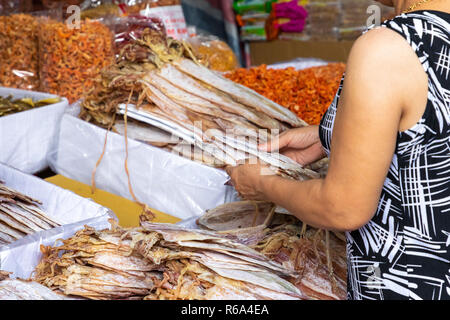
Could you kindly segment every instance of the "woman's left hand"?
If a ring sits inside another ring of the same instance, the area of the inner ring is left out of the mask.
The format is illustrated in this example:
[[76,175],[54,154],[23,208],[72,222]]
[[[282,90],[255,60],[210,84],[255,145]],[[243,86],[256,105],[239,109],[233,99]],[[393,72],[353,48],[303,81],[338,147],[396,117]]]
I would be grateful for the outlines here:
[[226,171],[230,176],[234,186],[237,191],[242,198],[247,200],[264,201],[268,200],[266,196],[262,190],[263,178],[274,174],[270,169],[268,165],[261,164],[259,161],[255,164],[251,164],[247,163],[236,167],[227,167]]

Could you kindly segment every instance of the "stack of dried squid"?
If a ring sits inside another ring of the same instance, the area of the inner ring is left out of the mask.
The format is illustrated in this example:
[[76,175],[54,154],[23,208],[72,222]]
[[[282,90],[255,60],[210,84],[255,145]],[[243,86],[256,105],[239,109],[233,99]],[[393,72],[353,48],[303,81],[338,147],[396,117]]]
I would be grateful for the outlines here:
[[11,243],[28,235],[45,230],[48,230],[60,226],[60,223],[49,217],[39,207],[40,202],[7,187],[0,182],[0,246]]
[[243,201],[223,205],[207,212],[197,220],[197,224],[203,229],[216,232],[220,235],[246,245],[265,255],[271,260],[288,269],[295,270],[297,276],[289,280],[310,299],[346,299],[347,260],[346,255],[346,244],[344,235],[339,233],[331,233],[309,227],[302,223],[293,216],[277,212],[273,204],[262,202]]
[[[265,142],[271,135],[293,127],[299,127],[308,125],[289,110],[260,95],[248,88],[235,83],[199,64],[188,45],[166,37],[158,31],[147,29],[142,38],[124,47],[116,64],[105,69],[94,87],[82,104],[81,118],[109,128],[113,127],[120,114],[124,115],[124,126],[129,118],[154,126],[184,140],[184,142],[201,150],[208,158],[213,159],[222,165],[235,165],[240,161],[253,157],[271,165],[279,174],[297,179],[305,179],[316,178],[321,176],[312,170],[303,168],[292,160],[279,154],[271,154],[258,151],[256,143]],[[148,141],[157,144],[162,141]],[[163,143],[168,143],[165,137]]]
[[10,279],[10,273],[2,271],[0,271],[0,300],[64,300],[69,299],[68,297],[58,294],[54,292],[48,288],[42,285],[35,282],[19,279]]
[[140,228],[124,229],[114,226],[112,230],[96,231],[88,227],[69,239],[63,241],[63,245],[58,247],[42,247],[43,257],[36,269],[34,280],[56,291],[68,295],[91,299],[197,299],[201,300],[240,299],[308,299],[303,292],[287,280],[296,275],[295,271],[272,261],[262,254],[242,244],[211,232],[196,230],[187,230],[174,225],[156,224],[143,221]]

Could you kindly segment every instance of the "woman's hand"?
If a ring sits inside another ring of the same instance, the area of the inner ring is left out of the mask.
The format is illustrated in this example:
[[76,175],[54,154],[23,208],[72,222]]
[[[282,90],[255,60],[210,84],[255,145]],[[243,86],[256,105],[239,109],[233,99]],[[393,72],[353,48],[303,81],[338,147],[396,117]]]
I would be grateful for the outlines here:
[[267,165],[264,165],[258,162],[257,164],[249,164],[249,163],[237,166],[238,167],[227,167],[226,171],[230,176],[232,181],[235,188],[243,199],[249,200],[262,201],[266,201],[267,199],[262,190],[263,179],[269,176],[274,174]]
[[309,126],[307,127],[299,128],[287,131],[265,144],[260,145],[259,148],[262,151],[271,152],[275,152],[279,151],[282,154],[292,159],[303,166],[313,163],[325,157],[326,155],[322,147],[319,137],[319,126]]

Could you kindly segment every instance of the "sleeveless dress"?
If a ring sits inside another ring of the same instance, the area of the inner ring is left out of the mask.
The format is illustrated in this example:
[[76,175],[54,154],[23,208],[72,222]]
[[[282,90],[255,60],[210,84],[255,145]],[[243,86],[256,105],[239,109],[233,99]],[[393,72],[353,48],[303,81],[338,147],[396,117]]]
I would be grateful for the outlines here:
[[[410,299],[450,299],[450,34],[450,14],[437,11],[415,11],[384,22],[382,26],[397,32],[406,40],[417,55],[429,79],[428,101],[424,115],[418,123],[409,130],[398,133],[396,149],[382,192],[376,214],[368,224],[358,230],[347,234],[348,278],[348,299],[392,299],[397,300]],[[335,116],[344,80],[333,103],[321,121],[320,130],[320,139],[325,150],[329,155]]]

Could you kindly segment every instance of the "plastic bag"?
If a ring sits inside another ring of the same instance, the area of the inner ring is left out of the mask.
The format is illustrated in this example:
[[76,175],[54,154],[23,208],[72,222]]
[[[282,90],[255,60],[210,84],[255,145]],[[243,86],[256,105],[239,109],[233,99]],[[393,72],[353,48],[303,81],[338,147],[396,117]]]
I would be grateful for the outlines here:
[[188,32],[184,14],[182,9],[180,0],[130,0],[126,1],[127,6],[127,11],[132,15],[139,15],[147,17],[157,18],[161,19],[165,27],[167,35],[178,40],[186,39],[188,36]]
[[133,15],[128,17],[114,19],[112,23],[115,34],[115,43],[116,53],[119,53],[124,46],[137,39],[141,37],[145,29],[148,28],[164,32],[166,34],[164,25],[160,19],[156,18],[146,17],[138,15]]
[[100,73],[102,69],[111,64],[114,60],[114,53],[113,34],[102,22],[87,20],[80,22],[80,28],[70,28],[65,24],[52,19],[43,19],[40,28],[39,36],[40,56],[40,76],[41,90],[47,92],[60,95],[67,98],[71,104],[80,99],[93,85],[95,79]]
[[192,47],[195,54],[201,63],[213,70],[221,72],[226,72],[234,70],[240,67],[238,60],[234,52],[225,42],[214,36],[203,36],[201,35],[187,39],[187,41]]
[[38,37],[38,22],[33,16],[24,14],[14,14],[10,16],[0,16],[0,86],[31,90],[35,90],[39,88]]

